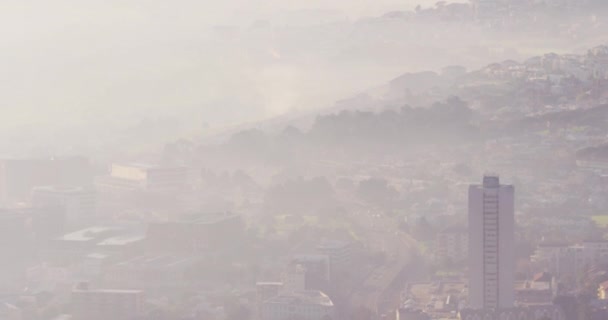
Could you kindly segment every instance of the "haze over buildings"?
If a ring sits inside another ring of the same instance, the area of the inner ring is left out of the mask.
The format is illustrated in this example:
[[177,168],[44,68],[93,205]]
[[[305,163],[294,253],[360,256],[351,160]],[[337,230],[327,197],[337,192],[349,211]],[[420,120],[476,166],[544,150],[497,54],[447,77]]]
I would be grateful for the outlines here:
[[608,6],[605,0],[348,1],[344,0],[177,1],[143,0],[9,0],[0,2],[0,68],[0,285],[0,320],[494,320],[608,320]]

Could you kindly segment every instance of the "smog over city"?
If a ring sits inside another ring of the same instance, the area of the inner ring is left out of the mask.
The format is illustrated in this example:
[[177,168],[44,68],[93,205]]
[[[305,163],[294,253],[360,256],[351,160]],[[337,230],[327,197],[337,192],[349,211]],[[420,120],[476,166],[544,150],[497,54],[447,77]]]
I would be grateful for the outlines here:
[[203,1],[119,0],[1,0],[0,11],[0,320],[608,320],[608,0],[252,0]]

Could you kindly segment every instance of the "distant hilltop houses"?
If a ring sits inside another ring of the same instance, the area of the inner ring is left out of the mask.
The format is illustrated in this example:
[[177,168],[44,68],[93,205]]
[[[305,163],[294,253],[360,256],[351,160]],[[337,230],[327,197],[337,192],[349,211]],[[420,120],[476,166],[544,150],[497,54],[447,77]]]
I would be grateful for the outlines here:
[[549,53],[541,56],[537,56],[530,58],[522,63],[511,60],[507,60],[501,63],[490,64],[477,73],[484,76],[501,79],[511,78],[518,79],[526,79],[532,81],[549,81],[558,84],[563,80],[571,78],[584,82],[594,80],[604,80],[608,79],[608,46],[602,45],[588,50],[587,54],[582,55],[572,54],[567,54],[561,55],[554,53]]
[[495,17],[501,14],[507,14],[524,7],[541,6],[559,8],[561,7],[566,8],[572,8],[606,4],[600,0],[526,0],[522,1],[506,0],[470,0],[471,5],[474,10],[476,17],[481,18],[490,18]]

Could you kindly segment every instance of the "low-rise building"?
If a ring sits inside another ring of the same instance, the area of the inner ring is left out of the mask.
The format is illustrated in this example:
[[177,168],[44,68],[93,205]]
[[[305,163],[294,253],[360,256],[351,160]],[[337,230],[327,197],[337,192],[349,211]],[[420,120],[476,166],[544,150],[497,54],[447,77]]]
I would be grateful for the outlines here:
[[317,247],[317,251],[329,257],[330,269],[330,274],[349,268],[353,258],[354,252],[354,247],[353,243],[344,241],[325,241]]
[[600,284],[598,290],[598,298],[601,300],[608,300],[608,281],[607,281]]
[[329,257],[326,255],[313,254],[315,255],[294,255],[288,264],[286,273],[293,272],[300,268],[303,272],[303,287],[297,290],[317,290],[324,291],[328,289],[330,278],[330,266]]
[[80,187],[43,186],[45,187],[35,187],[32,192],[32,205],[35,207],[43,207],[56,206],[64,208],[65,212],[65,217],[67,226],[72,228],[76,227],[80,227],[86,224],[94,221],[97,215],[97,195],[94,190]]
[[459,319],[462,320],[510,319],[525,320],[567,320],[563,312],[560,307],[553,305],[535,305],[533,306],[517,307],[505,309],[492,310],[486,309],[480,309],[476,310],[472,309],[466,309],[459,312]]
[[466,261],[468,257],[468,230],[464,227],[451,227],[445,229],[438,233],[436,238],[435,253],[436,258],[440,261],[448,261],[451,263],[461,263]]
[[531,261],[536,268],[545,270],[559,277],[570,276],[574,276],[593,266],[608,264],[608,241],[602,240],[588,240],[576,245],[568,245],[561,243],[541,243],[537,248],[535,254],[531,257]]
[[146,246],[149,251],[172,252],[197,252],[238,246],[243,236],[244,223],[241,216],[237,214],[221,212],[223,213],[197,214],[193,214],[183,215],[165,222],[151,223],[148,227],[146,234]]
[[138,256],[121,261],[107,268],[104,274],[104,279],[106,284],[112,286],[119,286],[130,289],[137,288],[143,288],[147,291],[160,290],[166,290],[188,286],[190,283],[188,275],[202,259],[200,257],[177,255],[160,254],[158,255],[144,255]]
[[534,276],[532,280],[516,283],[515,294],[516,302],[521,305],[536,304],[550,304],[552,301],[555,295],[556,284],[554,283],[554,279],[552,275],[546,272],[542,272]]
[[111,165],[110,174],[96,179],[96,184],[99,189],[104,192],[137,190],[142,191],[179,191],[187,188],[189,179],[189,170],[185,167],[170,167],[157,165],[134,163],[136,164],[120,164],[116,163]]
[[123,320],[130,320],[142,315],[143,311],[144,295],[143,291],[137,290],[119,290],[97,289],[90,289],[87,284],[80,284],[72,290],[71,297],[71,304],[72,314],[75,320],[104,320],[108,319]]
[[267,300],[263,304],[261,310],[261,320],[288,320],[292,319],[311,320],[330,320],[335,319],[335,308],[333,303],[327,295],[319,291],[299,291],[282,294]]
[[264,302],[279,295],[282,292],[284,285],[282,282],[256,282],[256,300],[258,305],[260,305]]

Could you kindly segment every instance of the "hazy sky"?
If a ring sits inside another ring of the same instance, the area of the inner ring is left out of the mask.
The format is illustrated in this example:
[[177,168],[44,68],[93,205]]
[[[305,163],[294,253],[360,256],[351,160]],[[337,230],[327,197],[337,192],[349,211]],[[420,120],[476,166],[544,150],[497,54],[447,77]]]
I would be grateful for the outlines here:
[[[390,10],[410,8],[419,2],[428,5],[436,1],[353,0],[273,0],[241,1],[91,0],[2,0],[0,4],[0,69],[0,93],[3,97],[0,109],[0,117],[5,121],[27,122],[89,118],[128,116],[132,110],[139,112],[147,108],[172,110],[180,106],[202,105],[202,108],[214,108],[202,102],[217,101],[222,103],[238,105],[254,96],[265,96],[269,91],[274,95],[261,110],[271,115],[291,101],[295,92],[282,92],[283,87],[291,82],[314,81],[314,76],[310,79],[299,79],[293,65],[281,65],[260,69],[239,60],[231,60],[231,53],[224,55],[220,48],[210,47],[205,38],[210,26],[238,24],[247,25],[258,19],[276,19],[286,12],[308,9],[333,10],[352,19],[367,15],[375,15]],[[235,94],[244,87],[254,87],[250,92],[244,92],[243,97],[226,96],[228,92]]]

